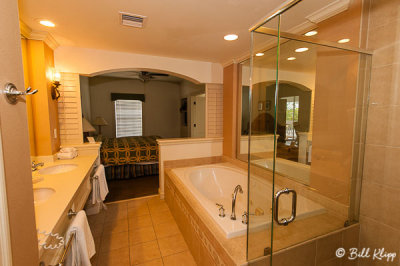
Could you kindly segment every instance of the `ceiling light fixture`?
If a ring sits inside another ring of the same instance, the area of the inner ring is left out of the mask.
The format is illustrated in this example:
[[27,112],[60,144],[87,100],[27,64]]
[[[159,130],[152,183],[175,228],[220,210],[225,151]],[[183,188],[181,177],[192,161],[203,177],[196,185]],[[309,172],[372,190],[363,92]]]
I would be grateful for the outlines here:
[[308,36],[313,36],[319,33],[316,31],[310,31],[306,33],[303,35],[310,37]]
[[234,34],[227,34],[229,35],[225,35],[224,38],[225,40],[230,41],[236,40],[238,39],[238,35]]
[[44,26],[49,27],[55,27],[55,24],[52,22],[48,20],[41,20],[39,23]]
[[297,60],[296,59],[296,57],[290,57],[286,59],[289,61]]
[[299,48],[294,51],[298,53],[304,52],[309,50],[309,48],[305,47],[301,47],[303,48]]
[[350,42],[350,39],[346,38],[344,39],[342,39],[337,42],[340,43],[341,43],[341,44]]
[[264,53],[260,52],[255,54],[257,55],[255,56],[258,56],[259,57],[264,55]]

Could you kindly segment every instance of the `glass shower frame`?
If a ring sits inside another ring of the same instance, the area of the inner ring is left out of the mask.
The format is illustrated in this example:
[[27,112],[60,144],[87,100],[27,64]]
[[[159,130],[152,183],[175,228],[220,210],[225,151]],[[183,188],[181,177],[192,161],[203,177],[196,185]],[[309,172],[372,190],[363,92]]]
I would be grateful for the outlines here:
[[[249,115],[250,119],[248,150],[248,214],[255,211],[251,209],[252,199],[251,185],[252,175],[259,171],[252,164],[252,109],[253,85],[254,65],[255,55],[258,51],[254,44],[256,36],[260,34],[276,38],[276,50],[275,96],[273,105],[274,121],[273,141],[272,190],[270,191],[271,205],[271,210],[275,210],[275,205],[276,201],[275,196],[275,178],[276,171],[275,167],[277,158],[277,126],[278,96],[280,80],[279,77],[279,69],[281,40],[306,43],[320,47],[330,48],[344,51],[359,55],[358,67],[356,96],[355,98],[354,139],[352,150],[352,154],[349,209],[347,222],[344,226],[358,221],[359,213],[359,205],[361,189],[361,180],[363,165],[364,145],[366,130],[366,122],[369,91],[369,79],[372,53],[367,50],[323,40],[313,37],[308,37],[281,31],[281,23],[282,15],[297,4],[303,0],[295,0],[288,3],[261,21],[250,29],[251,33],[250,79],[249,100],[250,111]],[[262,256],[266,256],[270,255],[272,266],[272,254],[274,250],[274,226],[278,226],[274,219],[275,211],[271,212],[271,232],[264,235],[266,246],[262,255],[249,255],[252,250],[252,219],[251,214],[249,218],[247,241],[247,258],[249,262]],[[269,28],[264,26],[268,24]],[[271,24],[275,29],[271,28]]]

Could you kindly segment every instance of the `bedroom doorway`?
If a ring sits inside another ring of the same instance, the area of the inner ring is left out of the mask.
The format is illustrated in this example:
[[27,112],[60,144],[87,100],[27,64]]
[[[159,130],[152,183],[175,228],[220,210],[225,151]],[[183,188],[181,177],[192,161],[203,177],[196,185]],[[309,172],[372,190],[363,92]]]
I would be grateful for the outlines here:
[[105,167],[106,176],[110,192],[105,202],[112,202],[158,194],[159,184],[158,159],[158,150],[157,139],[194,137],[198,138],[205,137],[205,85],[193,83],[180,77],[165,73],[131,70],[133,71],[120,71],[97,75],[92,77],[80,76],[82,114],[86,121],[90,125],[84,134],[95,138],[97,142],[102,142],[100,154],[101,162]]

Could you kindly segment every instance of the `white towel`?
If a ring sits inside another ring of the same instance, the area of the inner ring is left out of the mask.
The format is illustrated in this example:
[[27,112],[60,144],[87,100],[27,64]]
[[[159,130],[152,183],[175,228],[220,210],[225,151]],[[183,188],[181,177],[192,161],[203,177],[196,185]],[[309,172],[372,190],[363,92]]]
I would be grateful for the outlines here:
[[68,266],[91,266],[90,259],[96,252],[95,248],[95,244],[93,238],[87,219],[86,214],[82,209],[77,214],[71,224],[67,231],[66,238],[66,243],[68,243],[70,237],[75,233],[75,237],[71,243],[70,249],[67,255],[66,264]]
[[73,147],[68,147],[60,149],[60,152],[57,153],[57,158],[61,160],[69,159],[73,159],[73,158],[77,157],[78,153],[77,154],[77,149]]
[[105,200],[106,196],[109,192],[107,182],[106,180],[104,167],[101,163],[96,170],[96,171],[93,177],[92,186],[93,186],[92,191],[92,204],[103,202]]

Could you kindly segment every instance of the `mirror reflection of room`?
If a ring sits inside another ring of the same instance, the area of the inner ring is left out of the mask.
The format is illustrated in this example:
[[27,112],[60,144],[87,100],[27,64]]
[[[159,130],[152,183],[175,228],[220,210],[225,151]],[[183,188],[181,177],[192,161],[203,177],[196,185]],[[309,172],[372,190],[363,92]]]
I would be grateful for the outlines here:
[[[272,171],[273,167],[273,155],[276,151],[275,171],[305,184],[310,184],[310,167],[312,163],[312,129],[316,67],[316,50],[310,44],[306,54],[295,53],[298,44],[292,41],[285,41],[280,46],[279,77],[278,90],[276,84],[276,62],[272,61],[276,53],[276,46],[257,54],[254,58],[255,70],[252,77],[251,128],[251,163]],[[237,156],[243,160],[247,160],[248,149],[246,145],[250,130],[249,101],[250,84],[242,84],[241,144]],[[246,82],[250,78],[249,65],[249,59],[241,64],[242,81]],[[275,121],[276,123],[276,142],[274,151],[274,137]],[[274,119],[276,110],[276,122]]]

